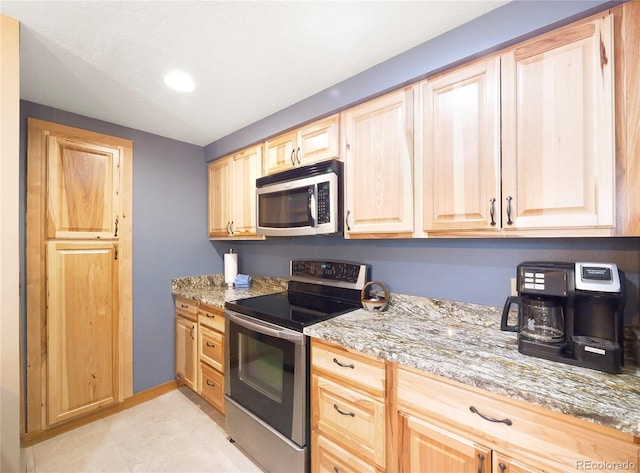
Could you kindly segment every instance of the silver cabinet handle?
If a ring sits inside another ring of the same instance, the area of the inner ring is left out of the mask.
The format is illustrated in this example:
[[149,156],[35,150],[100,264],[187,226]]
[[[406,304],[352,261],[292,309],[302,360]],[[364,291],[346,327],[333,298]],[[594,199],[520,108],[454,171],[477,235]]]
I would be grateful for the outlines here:
[[206,346],[208,347],[212,347],[211,348],[216,346],[216,345],[210,342],[206,342]]
[[495,206],[496,198],[491,198],[490,201],[490,214],[491,220],[490,224],[491,226],[495,226],[496,225],[495,216]]
[[349,217],[351,213],[350,210],[347,210],[345,218],[345,223],[347,227],[347,230],[350,231],[351,229],[350,225],[349,224]]
[[301,164],[300,157],[300,147],[298,147],[296,153],[296,159],[298,164]]
[[190,336],[194,341],[195,339],[195,338],[193,334],[193,332],[196,327],[195,325],[192,325],[190,332]]
[[508,225],[512,225],[514,223],[511,219],[511,211],[512,211],[511,207],[511,203],[513,199],[512,196],[508,196],[506,197],[507,205],[507,210],[506,208],[507,216],[507,223]]
[[479,453],[478,456],[478,473],[483,473],[483,464],[485,457],[484,455]]
[[294,167],[295,165],[295,161],[294,156],[295,154],[295,150],[292,150],[290,157],[291,162]]

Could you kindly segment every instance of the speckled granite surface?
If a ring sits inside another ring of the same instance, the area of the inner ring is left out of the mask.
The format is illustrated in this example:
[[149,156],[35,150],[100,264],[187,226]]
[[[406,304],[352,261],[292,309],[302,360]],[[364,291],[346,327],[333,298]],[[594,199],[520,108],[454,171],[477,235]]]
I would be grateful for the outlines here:
[[243,288],[227,287],[224,283],[224,276],[220,274],[171,279],[171,294],[190,299],[207,304],[223,308],[226,301],[231,301],[244,298],[285,291],[287,290],[287,280],[283,279],[260,276],[252,276],[252,282],[249,288]]
[[626,365],[622,374],[614,375],[523,355],[517,352],[516,333],[500,331],[501,308],[483,306],[393,294],[389,309],[383,313],[371,313],[362,309],[304,328],[306,334],[374,356],[418,369],[498,394],[523,401],[619,430],[640,438],[640,367]]
[[[361,309],[305,328],[306,334],[371,355],[515,399],[523,401],[619,430],[640,438],[640,369],[637,365],[625,366],[623,374],[613,375],[522,355],[517,350],[516,333],[499,331],[501,308],[393,294],[388,310],[382,313],[372,313]],[[220,307],[227,301],[284,291],[287,286],[287,279],[253,276],[253,284],[248,288],[226,288],[222,274],[172,279],[171,294]]]

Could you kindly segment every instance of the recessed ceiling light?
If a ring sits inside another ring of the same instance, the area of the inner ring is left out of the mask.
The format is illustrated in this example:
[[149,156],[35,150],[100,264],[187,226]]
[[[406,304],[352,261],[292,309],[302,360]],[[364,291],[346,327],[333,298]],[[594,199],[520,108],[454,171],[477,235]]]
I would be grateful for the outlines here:
[[193,80],[187,73],[180,71],[172,71],[165,75],[164,80],[165,84],[169,87],[175,90],[183,92],[189,92],[195,90],[195,84]]

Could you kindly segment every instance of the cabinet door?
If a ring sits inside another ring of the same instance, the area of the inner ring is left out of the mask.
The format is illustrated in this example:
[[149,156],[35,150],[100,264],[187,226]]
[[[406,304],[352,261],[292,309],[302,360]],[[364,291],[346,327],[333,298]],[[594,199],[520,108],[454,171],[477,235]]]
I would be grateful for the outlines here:
[[48,201],[47,238],[118,238],[119,196],[119,176],[120,154],[119,148],[98,145],[59,136],[49,135],[47,141],[47,169]]
[[421,83],[424,126],[423,145],[424,158],[423,187],[424,230],[500,230],[500,60],[498,56],[473,63]]
[[344,127],[345,185],[345,237],[410,237],[413,230],[413,88],[405,88],[343,112],[341,119]]
[[[492,466],[492,473],[543,473],[546,471],[540,468],[528,465],[498,452],[494,451],[493,453]],[[554,471],[550,467],[547,471]]]
[[296,160],[297,140],[297,134],[295,131],[287,133],[266,141],[265,146],[264,169],[264,174],[268,175],[288,169],[298,164]]
[[196,374],[198,353],[197,352],[197,322],[185,318],[180,316],[176,316],[175,321],[175,361],[176,377],[187,386],[197,391],[197,381]]
[[48,242],[47,247],[47,348],[48,424],[53,424],[118,401],[118,265],[117,242],[78,242]]
[[489,473],[491,469],[491,450],[416,417],[412,415],[400,414],[401,436],[401,449],[399,454],[402,473],[427,472],[470,473]]
[[208,229],[209,237],[224,237],[230,235],[231,218],[230,214],[231,196],[230,188],[231,180],[231,161],[227,158],[221,158],[209,164],[208,169]]
[[305,165],[320,161],[335,159],[339,159],[339,115],[334,115],[325,119],[310,124],[301,128],[298,133],[298,141],[296,153],[299,153],[299,162],[296,161],[297,164]]
[[230,186],[231,192],[231,203],[232,211],[230,216],[231,222],[230,228],[233,236],[252,236],[256,234],[256,189],[255,185],[256,179],[261,176],[262,164],[262,146],[258,145],[238,153],[231,158],[231,182]]
[[575,227],[612,227],[615,223],[615,165],[613,91],[613,17],[605,16],[588,22],[559,29],[517,46],[502,56],[503,77],[503,228],[508,229]]

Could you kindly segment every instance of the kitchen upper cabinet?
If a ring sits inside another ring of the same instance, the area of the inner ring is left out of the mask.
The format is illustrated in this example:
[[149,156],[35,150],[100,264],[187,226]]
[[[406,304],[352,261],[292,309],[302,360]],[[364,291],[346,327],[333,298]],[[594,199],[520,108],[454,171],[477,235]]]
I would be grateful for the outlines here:
[[120,215],[120,148],[85,142],[73,137],[54,135],[47,136],[47,152],[48,205],[47,238],[117,238]]
[[47,335],[48,357],[47,361],[48,411],[48,425],[54,424],[117,402],[119,390],[118,377],[119,368],[118,343],[118,274],[118,244],[112,241],[91,242],[83,241],[52,241],[47,243]]
[[218,159],[209,164],[208,171],[209,237],[226,239],[233,238],[256,237],[256,207],[255,184],[256,179],[261,177],[262,161],[262,145],[256,145],[229,156]]
[[615,224],[615,163],[613,87],[614,73],[613,16],[607,15],[555,30],[520,44],[502,54],[502,120],[503,134],[502,177],[502,212],[503,226],[505,230],[575,228],[613,228]]
[[265,141],[264,175],[268,175],[295,167],[332,159],[339,159],[339,115],[336,114]]
[[414,87],[408,87],[367,102],[343,112],[341,119],[345,168],[345,201],[344,205],[345,227],[345,238],[402,238],[411,237],[413,230],[413,134]]
[[500,230],[500,58],[494,55],[428,79],[420,84],[422,103],[423,135],[422,139],[423,165],[422,181],[416,187],[422,191],[422,200],[416,204],[423,209],[423,228],[425,232],[456,230]]

